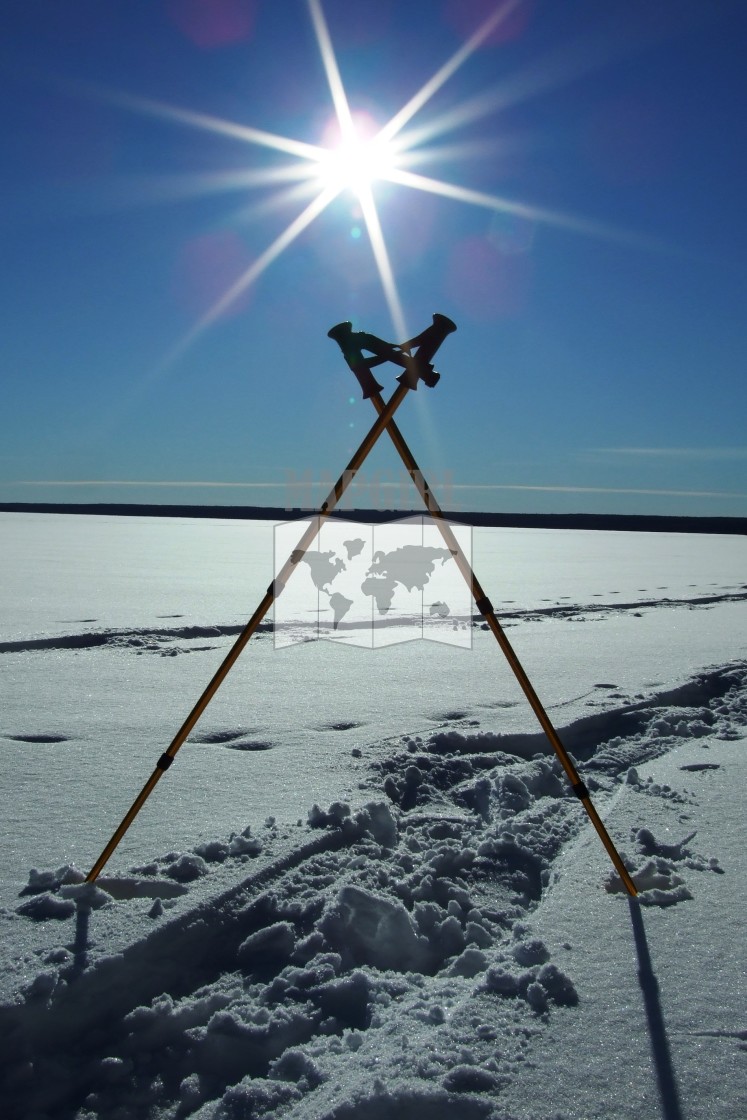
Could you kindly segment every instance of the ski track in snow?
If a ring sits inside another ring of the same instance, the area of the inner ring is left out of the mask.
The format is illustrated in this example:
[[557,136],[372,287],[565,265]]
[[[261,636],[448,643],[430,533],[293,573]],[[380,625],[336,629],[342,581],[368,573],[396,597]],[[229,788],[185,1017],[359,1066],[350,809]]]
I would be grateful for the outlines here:
[[[137,654],[151,653],[168,656],[214,649],[219,638],[239,636],[245,624],[235,624],[192,625],[75,631],[70,633],[0,642],[0,654],[26,653],[59,650],[79,650],[101,648],[128,649]],[[744,586],[723,588],[717,592],[690,596],[645,598],[601,603],[557,603],[544,607],[533,607],[513,610],[497,607],[500,621],[508,627],[521,623],[549,620],[580,621],[673,608],[708,609],[719,604],[747,602],[747,591]],[[474,615],[469,619],[445,619],[442,624],[445,630],[451,630],[454,625],[484,626],[479,615]],[[254,640],[261,640],[273,635],[275,628],[271,620],[265,620],[255,632]],[[375,621],[376,626],[403,626],[403,620],[382,618]],[[338,626],[339,631],[355,629],[358,624],[342,622]],[[212,644],[192,644],[204,639],[213,639]],[[80,619],[78,623],[95,623],[98,619]],[[293,623],[284,623],[284,629],[293,630]],[[435,619],[431,624],[436,628],[439,620]],[[189,643],[185,645],[175,645],[179,641]]]
[[[364,778],[366,805],[357,809],[342,801],[310,810],[306,823],[293,828],[274,823],[171,852],[88,886],[72,866],[32,872],[17,905],[1,913],[6,945],[18,945],[15,994],[0,1010],[2,1100],[10,1120],[117,1120],[196,1117],[200,1120],[495,1120],[587,1117],[562,1100],[552,1109],[519,1102],[517,1090],[541,1053],[544,1039],[583,1012],[584,978],[574,967],[571,945],[553,946],[533,928],[541,905],[564,885],[569,857],[590,830],[542,733],[503,734],[471,727],[470,710],[450,708],[432,714],[443,726],[386,740],[372,753]],[[722,773],[747,728],[747,663],[705,669],[684,684],[630,702],[603,681],[595,689],[605,706],[558,728],[603,816],[635,803],[637,825],[618,842],[640,893],[641,915],[692,906],[704,882],[725,875],[717,854],[701,850],[696,820],[699,797]],[[198,732],[191,742],[207,748],[262,749],[257,727]],[[634,1115],[678,1120],[684,1114],[660,1075],[661,1110],[653,1087],[648,1105]],[[700,1033],[744,1051],[744,1022],[709,1021]],[[668,783],[655,780],[646,770],[686,746],[689,752]],[[606,873],[601,898],[612,905],[623,888],[614,872]],[[740,1113],[738,1080],[718,1115],[736,1120]],[[43,743],[53,736],[16,734],[14,738]],[[613,1104],[594,1115],[629,1116]],[[356,724],[325,724],[331,734]],[[704,753],[719,747],[718,763]]]

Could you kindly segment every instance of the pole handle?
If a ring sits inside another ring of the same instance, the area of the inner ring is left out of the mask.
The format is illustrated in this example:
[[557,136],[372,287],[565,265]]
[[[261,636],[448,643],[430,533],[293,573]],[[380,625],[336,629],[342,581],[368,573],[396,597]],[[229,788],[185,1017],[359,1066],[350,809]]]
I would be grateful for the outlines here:
[[[360,384],[364,399],[369,399],[381,391],[382,387],[371,374],[371,367],[389,361],[405,369],[397,379],[400,385],[412,390],[416,389],[418,381],[422,379],[428,387],[434,387],[441,377],[432,367],[431,360],[448,334],[454,332],[457,328],[453,321],[443,314],[435,313],[432,317],[432,324],[415,337],[399,345],[386,342],[367,332],[353,331],[351,321],[341,322],[332,327],[327,333],[338,345],[346,362]],[[369,359],[363,355],[365,349],[376,356]],[[418,347],[415,354],[410,353],[413,347]]]
[[434,387],[441,377],[433,368],[431,362],[437,351],[447,336],[457,330],[456,324],[444,314],[436,313],[432,316],[432,324],[412,340],[402,345],[401,349],[409,352],[411,347],[417,346],[416,354],[408,361],[406,371],[397,378],[399,384],[405,384],[412,389],[416,388],[418,379],[422,379],[428,387]]

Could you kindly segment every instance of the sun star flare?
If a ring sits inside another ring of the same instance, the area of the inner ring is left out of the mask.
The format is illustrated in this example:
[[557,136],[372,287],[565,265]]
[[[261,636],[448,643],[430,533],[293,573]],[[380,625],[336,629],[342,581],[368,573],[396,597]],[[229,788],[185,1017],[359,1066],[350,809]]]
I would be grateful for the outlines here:
[[352,115],[354,132],[339,137],[337,142],[328,143],[328,134],[337,130],[334,125],[326,131],[322,146],[325,153],[319,161],[319,177],[324,184],[338,189],[351,191],[358,198],[378,180],[388,179],[398,169],[396,147],[382,135],[370,114],[361,113]]
[[[662,250],[663,245],[603,223],[483,192],[411,171],[410,167],[437,163],[450,153],[427,144],[435,135],[456,129],[462,120],[458,112],[443,116],[441,122],[404,131],[409,123],[510,14],[521,4],[521,0],[498,1],[480,26],[383,126],[369,112],[351,108],[320,0],[307,0],[308,12],[331,97],[334,112],[317,145],[197,112],[126,94],[99,91],[100,95],[128,109],[188,127],[233,138],[242,143],[289,155],[291,162],[265,169],[253,169],[217,179],[214,189],[260,188],[274,182],[279,186],[275,194],[256,207],[245,206],[234,216],[238,222],[300,201],[304,204],[285,227],[175,345],[160,367],[166,368],[223,315],[233,302],[336,200],[356,206],[361,224],[354,227],[358,238],[363,225],[397,337],[408,337],[404,312],[377,207],[376,187],[383,182],[395,189],[425,192],[466,205],[526,217],[532,221],[603,239],[621,241],[649,250]],[[484,154],[486,142],[453,145],[450,154],[465,158]],[[488,95],[479,102],[479,113],[462,109],[465,121],[500,107]],[[204,178],[204,190],[210,190],[210,179]],[[200,193],[202,184],[194,184],[193,193]],[[282,186],[299,180],[294,187]]]

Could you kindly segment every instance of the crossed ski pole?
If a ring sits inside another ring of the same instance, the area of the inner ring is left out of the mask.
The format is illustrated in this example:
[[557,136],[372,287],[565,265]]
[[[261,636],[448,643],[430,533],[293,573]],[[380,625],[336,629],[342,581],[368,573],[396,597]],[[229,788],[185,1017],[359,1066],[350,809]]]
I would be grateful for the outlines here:
[[[347,341],[346,360],[358,377],[366,396],[376,393],[378,417],[300,539],[281,570],[269,586],[265,595],[166,750],[158,759],[153,771],[86,877],[87,882],[95,881],[150,795],[184,743],[300,561],[316,537],[323,521],[330,515],[409,391],[415,388],[420,377],[429,385],[435,385],[439,377],[430,361],[449,332],[457,328],[446,316],[434,315],[432,325],[400,348],[386,343],[370,335],[354,334],[349,324],[342,324],[337,340],[341,346]],[[398,387],[386,404],[380,396],[381,387],[370,372],[370,366],[389,360],[404,368]],[[373,359],[364,359],[361,349],[368,349],[377,356]]]
[[[630,896],[635,897],[638,891],[623,861],[591,800],[588,788],[581,778],[501,625],[490,600],[486,595],[394,419],[390,416],[385,426],[392,442],[462,574],[469,587],[476,606],[496,639],[565,772],[574,794],[579,798]],[[380,351],[370,344],[371,336],[357,336],[366,338],[365,347],[378,355],[376,359],[368,361],[369,373],[365,373],[361,364],[366,361],[355,351],[351,363],[351,324],[344,323],[327,332],[341,347],[343,355],[363,388],[363,397],[371,400],[381,420],[385,418],[387,408],[381,396],[381,388],[370,373],[370,366],[387,359],[380,357]],[[405,351],[418,341],[419,336],[400,348]],[[435,384],[439,375],[433,372],[431,381],[424,379],[427,384]],[[399,377],[401,387],[409,374]]]
[[[493,607],[473,571],[394,419],[394,415],[409,390],[417,388],[418,379],[433,388],[440,376],[433,368],[431,360],[446,336],[457,328],[446,316],[434,315],[432,325],[415,338],[396,346],[364,332],[353,332],[351,323],[338,324],[327,333],[338,343],[348,365],[356,376],[366,399],[371,399],[378,417],[289,557],[165,752],[158,759],[155,768],[85,879],[90,882],[96,879],[162,776],[171,765],[176,755],[317,535],[323,520],[331,514],[382,433],[386,430],[470,589],[476,605],[495,637],[566,773],[573,791],[581,801],[629,894],[635,897],[637,890],[615,846],[591,801],[589,794],[498,620]],[[399,385],[387,403],[381,396],[382,387],[371,373],[372,367],[388,361],[402,367],[404,372],[398,377]],[[364,358],[363,350],[369,351],[375,357]]]

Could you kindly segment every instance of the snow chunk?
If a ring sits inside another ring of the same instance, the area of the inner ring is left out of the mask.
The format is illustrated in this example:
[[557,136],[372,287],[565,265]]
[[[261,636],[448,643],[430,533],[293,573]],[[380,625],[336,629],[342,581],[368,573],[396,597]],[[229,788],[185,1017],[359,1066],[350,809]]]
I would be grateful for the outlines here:
[[657,841],[649,829],[643,828],[636,833],[636,839],[643,854],[651,856],[661,856],[676,860],[680,860],[691,854],[685,846],[697,835],[695,830],[678,843],[670,844]]
[[663,890],[655,888],[639,893],[638,900],[641,905],[649,905],[663,907],[674,905],[683,901],[692,900],[693,896],[685,885],[679,885],[679,886]]
[[281,1057],[271,1064],[269,1076],[271,1079],[294,1083],[298,1085],[299,1089],[306,1090],[316,1087],[323,1082],[324,1078],[317,1065],[302,1049],[287,1049]]
[[[639,870],[628,869],[632,871],[635,884],[639,891],[638,900],[641,905],[670,906],[693,898],[682,877],[675,873],[673,866],[670,862],[661,857],[656,856],[646,861]],[[611,872],[605,881],[605,889],[610,893],[626,893],[626,889],[616,872]]]
[[534,1011],[540,1013],[547,1011],[548,1007],[548,993],[542,984],[537,981],[532,981],[528,986],[526,992],[526,998],[527,1002]]
[[250,969],[281,965],[290,958],[295,948],[296,938],[293,926],[285,921],[272,924],[252,934],[243,941],[237,951],[237,960],[241,966]]
[[238,1084],[228,1089],[220,1103],[218,1112],[214,1114],[220,1120],[249,1120],[254,1117],[269,1117],[292,1101],[299,1101],[303,1096],[296,1087],[288,1083],[247,1077]]
[[208,868],[204,859],[200,855],[189,853],[183,853],[166,869],[166,874],[179,882],[189,882],[207,874]]
[[85,875],[73,865],[64,865],[54,870],[39,870],[35,868],[30,869],[27,885],[21,890],[20,895],[38,894],[47,891],[57,891],[61,885],[81,883],[85,880]]
[[467,1065],[459,1065],[452,1068],[443,1079],[444,1089],[455,1092],[471,1092],[475,1093],[488,1092],[494,1092],[500,1085],[499,1079],[493,1074],[488,1071],[475,1066]]
[[228,854],[231,856],[239,856],[244,855],[255,856],[259,855],[263,848],[262,842],[257,838],[247,835],[246,829],[242,834],[231,837],[228,846]]
[[467,947],[442,974],[449,976],[459,976],[467,978],[472,978],[487,970],[488,961],[484,953],[475,947]]
[[91,910],[97,910],[112,903],[112,895],[92,882],[78,884],[74,884],[61,887],[60,894],[63,898],[71,899],[77,903],[79,907]]
[[229,853],[228,844],[222,841],[216,840],[212,840],[196,845],[194,849],[195,854],[196,854],[208,862],[224,862]]
[[578,1004],[579,1000],[578,994],[570,978],[554,964],[548,963],[542,966],[537,974],[537,980],[547,992],[549,997],[558,1005],[574,1006]]
[[519,978],[501,966],[494,966],[489,969],[485,978],[485,987],[487,991],[496,993],[502,997],[515,998],[519,993]]
[[517,812],[526,809],[530,806],[532,799],[526,784],[518,775],[509,773],[496,778],[496,790],[501,806],[510,811]]
[[76,911],[74,901],[61,899],[51,892],[46,892],[37,895],[16,908],[16,912],[24,917],[28,917],[36,921],[45,921],[49,919],[63,920],[72,917]]
[[341,827],[344,821],[350,817],[351,811],[350,807],[347,803],[335,801],[325,813],[316,802],[309,811],[307,817],[309,826],[313,828]]
[[38,1001],[44,1001],[48,1000],[55,990],[58,983],[58,978],[56,972],[42,972],[37,975],[24,991],[27,1002]]
[[548,962],[539,968],[534,967],[517,976],[500,965],[488,969],[483,988],[504,998],[523,997],[536,1012],[546,1011],[549,1000],[559,1005],[573,1006],[578,1003],[578,995],[570,978],[555,965]]
[[537,938],[522,941],[513,948],[513,955],[518,964],[525,966],[538,965],[543,964],[550,959],[550,954],[544,942]]
[[397,823],[388,805],[383,802],[371,802],[364,806],[362,810],[356,814],[355,820],[363,829],[364,833],[369,833],[383,848],[392,848],[396,846],[398,838]]
[[327,940],[344,955],[358,964],[367,964],[385,970],[430,972],[436,962],[434,951],[426,939],[418,935],[408,912],[402,903],[385,899],[352,885],[342,887],[334,906],[324,916],[319,925]]
[[205,1098],[200,1076],[198,1073],[193,1073],[183,1079],[179,1086],[179,1096],[180,1102],[186,1111],[195,1111]]
[[473,942],[480,948],[487,948],[491,946],[493,941],[493,937],[483,925],[475,921],[468,921],[465,927],[465,938],[468,943]]

